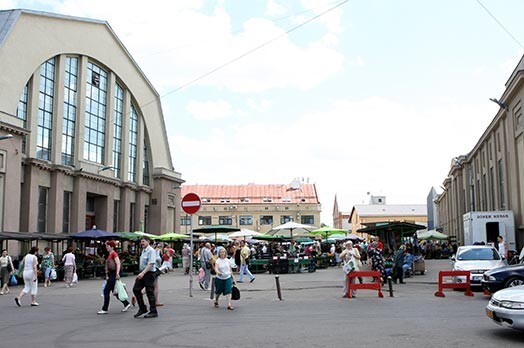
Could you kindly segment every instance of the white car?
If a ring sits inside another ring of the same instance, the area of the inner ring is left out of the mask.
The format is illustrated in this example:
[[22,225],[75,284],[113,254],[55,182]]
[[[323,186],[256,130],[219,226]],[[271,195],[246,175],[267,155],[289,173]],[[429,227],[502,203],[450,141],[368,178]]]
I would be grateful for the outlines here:
[[489,318],[499,325],[519,330],[524,330],[524,285],[520,285],[498,291],[494,294],[486,308],[486,313]]
[[[472,286],[481,286],[481,282],[484,272],[496,268],[505,266],[507,263],[502,258],[498,252],[494,247],[482,245],[478,246],[474,245],[475,246],[462,246],[458,248],[456,255],[452,258],[453,270],[459,270],[470,271],[470,281]],[[454,282],[465,282],[465,277],[456,277]]]

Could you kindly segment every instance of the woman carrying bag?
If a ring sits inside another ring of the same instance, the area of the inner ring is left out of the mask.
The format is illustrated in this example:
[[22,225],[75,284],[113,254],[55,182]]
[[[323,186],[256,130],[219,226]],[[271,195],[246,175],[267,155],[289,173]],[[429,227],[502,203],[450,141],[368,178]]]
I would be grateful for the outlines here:
[[0,258],[0,275],[2,286],[2,288],[0,292],[0,295],[8,294],[9,290],[8,285],[11,272],[15,271],[14,270],[14,267],[12,262],[12,258],[7,254],[7,250],[3,248],[2,252],[2,256]]
[[[360,261],[361,257],[358,249],[354,248],[352,241],[346,241],[346,249],[343,250],[340,256],[343,263],[344,277],[343,298],[347,297],[348,284],[347,275],[348,274],[353,271],[359,271],[361,263]],[[356,297],[356,290],[351,290],[351,297]],[[355,278],[351,278],[351,282],[353,283],[355,282]]]
[[24,268],[23,273],[24,287],[20,293],[18,297],[15,297],[15,303],[20,307],[22,298],[25,294],[30,293],[32,301],[31,302],[31,306],[40,306],[36,301],[36,297],[38,289],[37,271],[38,261],[36,254],[39,247],[33,246],[29,252],[24,258]]
[[217,308],[219,307],[218,298],[219,300],[220,295],[225,295],[227,300],[227,310],[233,310],[234,308],[231,303],[231,295],[233,283],[231,263],[227,258],[226,248],[221,247],[218,252],[218,257],[214,265],[214,269],[216,273],[215,284],[215,296],[214,307]]
[[[108,241],[106,244],[106,248],[108,252],[108,256],[105,263],[106,277],[106,284],[103,291],[104,297],[104,301],[103,306],[101,310],[96,313],[100,315],[108,313],[108,309],[110,300],[110,295],[112,291],[114,292],[116,282],[120,281],[120,277],[121,263],[118,255],[116,251],[114,250],[116,245],[114,241]],[[127,296],[123,296],[119,293],[117,298],[126,298],[126,299],[121,301],[124,306],[121,312],[126,312],[130,307],[131,305],[128,300],[127,300]],[[124,287],[120,287],[120,291],[124,291]]]

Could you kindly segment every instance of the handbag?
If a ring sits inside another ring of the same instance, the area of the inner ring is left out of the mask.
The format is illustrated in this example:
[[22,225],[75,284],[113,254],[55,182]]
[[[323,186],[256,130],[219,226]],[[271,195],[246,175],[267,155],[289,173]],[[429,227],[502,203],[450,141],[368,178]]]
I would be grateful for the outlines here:
[[18,284],[18,282],[16,277],[13,273],[10,278],[10,285],[14,286]]
[[232,288],[231,299],[234,300],[239,300],[241,296],[240,293],[240,291],[236,285],[233,285]]

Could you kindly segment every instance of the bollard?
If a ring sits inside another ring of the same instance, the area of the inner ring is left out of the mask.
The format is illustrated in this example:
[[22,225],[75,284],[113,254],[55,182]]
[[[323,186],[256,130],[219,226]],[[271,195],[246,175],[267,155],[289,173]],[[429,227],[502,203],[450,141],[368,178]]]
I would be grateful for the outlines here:
[[387,279],[389,290],[390,297],[393,297],[393,292],[392,281],[392,277],[390,276],[388,276]]
[[214,276],[211,280],[211,284],[210,299],[213,300],[214,298],[214,294],[215,290],[214,292],[215,284],[215,278]]
[[278,298],[282,301],[281,289],[279,280],[279,276],[277,276],[279,275],[275,276],[276,285]]

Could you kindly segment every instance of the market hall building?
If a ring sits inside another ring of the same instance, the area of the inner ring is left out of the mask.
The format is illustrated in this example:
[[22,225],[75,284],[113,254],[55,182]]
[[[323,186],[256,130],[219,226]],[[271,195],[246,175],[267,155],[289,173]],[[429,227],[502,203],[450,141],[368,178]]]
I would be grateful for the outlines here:
[[96,226],[106,231],[131,231],[140,229],[156,234],[174,231],[179,224],[179,192],[182,181],[181,174],[175,171],[172,162],[159,95],[113,31],[107,22],[27,10],[0,11],[0,231],[38,233],[73,233]]

